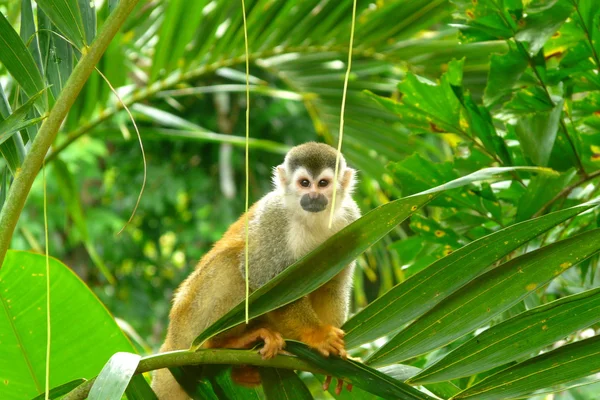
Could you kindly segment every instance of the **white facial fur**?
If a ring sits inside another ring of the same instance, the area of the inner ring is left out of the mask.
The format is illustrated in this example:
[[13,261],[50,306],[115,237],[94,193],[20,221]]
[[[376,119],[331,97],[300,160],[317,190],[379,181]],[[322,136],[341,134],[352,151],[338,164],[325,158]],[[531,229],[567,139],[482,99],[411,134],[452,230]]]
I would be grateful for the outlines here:
[[[276,186],[283,196],[287,208],[297,216],[311,220],[318,219],[328,220],[332,202],[333,192],[334,171],[330,168],[319,171],[316,176],[312,176],[304,167],[298,167],[291,175],[285,164],[277,167],[274,174],[273,180]],[[353,169],[346,167],[344,161],[341,165],[338,181],[336,197],[336,211],[340,209],[345,198],[351,194],[355,184],[355,172]],[[319,194],[323,195],[327,200],[327,205],[324,210],[317,212],[310,212],[303,209],[300,202],[301,198],[307,194],[311,194],[315,196]]]

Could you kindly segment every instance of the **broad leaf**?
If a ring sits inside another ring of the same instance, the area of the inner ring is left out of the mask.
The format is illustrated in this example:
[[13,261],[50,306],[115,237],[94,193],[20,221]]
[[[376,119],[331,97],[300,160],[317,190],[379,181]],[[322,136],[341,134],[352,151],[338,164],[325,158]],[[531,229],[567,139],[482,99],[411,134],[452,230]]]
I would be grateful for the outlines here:
[[575,264],[588,258],[600,250],[600,228],[549,245],[516,258],[495,268],[473,280],[404,329],[372,355],[366,362],[377,366],[386,365],[411,358],[450,343],[489,321],[496,315],[515,305],[530,293],[536,290]]
[[491,264],[530,240],[566,220],[594,206],[587,204],[549,214],[543,217],[516,224],[477,240],[448,255],[394,288],[376,300],[345,323],[343,328],[346,332],[346,344],[351,348],[378,338],[396,330],[406,323],[426,312],[441,302],[452,293],[488,269]]
[[[0,301],[4,306],[6,312],[0,315],[0,331],[3,335],[0,350],[0,380],[9,383],[2,388],[3,399],[21,400],[34,397],[44,391],[46,334],[46,262],[44,256],[27,252],[9,251],[0,272]],[[55,387],[79,378],[91,378],[97,375],[103,366],[114,353],[121,351],[131,352],[135,351],[110,314],[79,278],[65,265],[52,258],[50,262],[50,292],[52,333],[50,375],[50,387]]]

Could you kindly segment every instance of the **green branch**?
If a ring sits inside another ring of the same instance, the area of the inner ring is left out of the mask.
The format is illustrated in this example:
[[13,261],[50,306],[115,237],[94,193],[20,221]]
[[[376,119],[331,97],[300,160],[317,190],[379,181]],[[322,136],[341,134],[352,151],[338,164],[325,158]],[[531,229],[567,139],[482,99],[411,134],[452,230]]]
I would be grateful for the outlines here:
[[139,0],[121,0],[118,6],[110,15],[98,36],[79,61],[51,111],[39,130],[23,163],[20,171],[16,174],[5,203],[0,213],[0,267],[9,247],[14,230],[32,185],[41,167],[45,157],[60,128],[63,121],[84,85],[113,38]]
[[[300,370],[322,374],[326,373],[311,364],[296,357],[280,355],[270,360],[263,360],[261,356],[255,351],[239,350],[209,349],[211,350],[204,349],[195,352],[186,350],[176,351],[155,355],[149,356],[142,358],[135,373],[138,374],[164,368],[169,368],[204,364],[239,365],[252,365],[266,367],[281,368],[295,370]],[[63,400],[81,400],[86,399],[96,378],[94,378],[84,383],[65,396]]]

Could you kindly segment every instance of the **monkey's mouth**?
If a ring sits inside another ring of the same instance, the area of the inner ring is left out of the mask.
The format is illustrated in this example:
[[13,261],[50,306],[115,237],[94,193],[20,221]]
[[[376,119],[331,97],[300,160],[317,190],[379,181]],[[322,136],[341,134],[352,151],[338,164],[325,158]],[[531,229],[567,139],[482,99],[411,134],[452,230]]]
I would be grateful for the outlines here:
[[325,210],[328,202],[324,195],[320,195],[315,198],[311,198],[307,195],[304,195],[301,199],[300,204],[302,208],[306,211],[315,213],[320,212]]

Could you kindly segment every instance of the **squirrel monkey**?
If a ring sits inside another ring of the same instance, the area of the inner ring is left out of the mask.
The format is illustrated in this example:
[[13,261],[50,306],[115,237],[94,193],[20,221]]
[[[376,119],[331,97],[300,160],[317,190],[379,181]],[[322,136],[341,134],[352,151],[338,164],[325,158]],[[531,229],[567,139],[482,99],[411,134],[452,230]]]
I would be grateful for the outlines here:
[[[248,210],[249,224],[249,283],[251,290],[256,290],[296,261],[314,249],[336,232],[360,217],[360,210],[351,197],[355,182],[355,171],[347,166],[344,158],[340,155],[338,187],[332,229],[328,228],[333,192],[333,184],[337,150],[329,145],[312,142],[294,147],[288,152],[282,165],[275,168],[273,179],[275,189],[261,199]],[[312,293],[296,301],[215,336],[203,344],[204,348],[250,348],[259,341],[265,342],[260,352],[264,359],[274,357],[284,346],[284,338],[302,341],[325,356],[332,354],[345,357],[342,325],[348,314],[354,262],[330,281]],[[188,348],[199,334],[227,312],[245,299],[245,217],[242,216],[200,261],[195,270],[180,286],[175,295],[166,340],[159,351],[163,352]],[[160,400],[188,399],[187,395],[166,368],[156,372],[152,385]],[[234,367],[232,377],[236,383],[248,386],[260,384],[258,369],[251,367]]]

